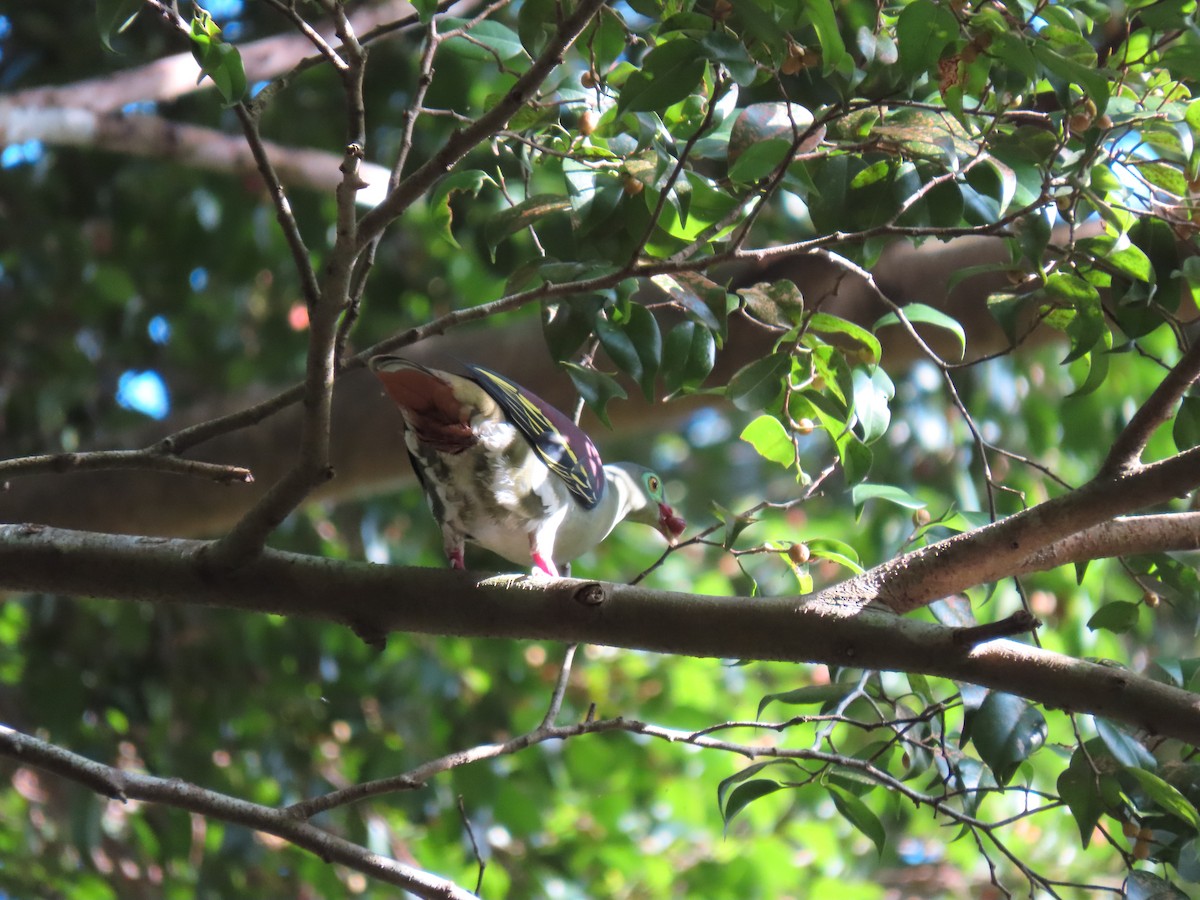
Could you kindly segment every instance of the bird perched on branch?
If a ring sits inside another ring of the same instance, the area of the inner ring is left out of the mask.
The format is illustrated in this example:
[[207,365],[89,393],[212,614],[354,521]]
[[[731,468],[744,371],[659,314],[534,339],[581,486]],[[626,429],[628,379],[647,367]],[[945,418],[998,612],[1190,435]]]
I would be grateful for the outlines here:
[[400,357],[387,355],[372,358],[369,364],[403,414],[407,450],[435,518],[441,526],[446,556],[453,568],[464,569],[464,541],[472,541],[515,563],[527,563],[551,577],[604,539],[625,518],[657,528],[673,546],[686,525],[665,500],[662,481],[654,472],[632,463],[603,464],[591,439],[569,418],[532,393],[487,368],[466,364],[466,377],[428,368]]

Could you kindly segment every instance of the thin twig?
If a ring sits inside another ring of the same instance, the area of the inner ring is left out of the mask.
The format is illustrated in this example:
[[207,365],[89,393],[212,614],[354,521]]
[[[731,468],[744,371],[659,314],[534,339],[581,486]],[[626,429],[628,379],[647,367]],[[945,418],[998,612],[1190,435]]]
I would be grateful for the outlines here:
[[227,484],[253,482],[253,475],[248,468],[187,459],[165,453],[158,446],[136,450],[115,450],[48,454],[16,458],[0,461],[0,477],[19,476],[50,472],[57,473],[126,469],[157,471],[208,478]]

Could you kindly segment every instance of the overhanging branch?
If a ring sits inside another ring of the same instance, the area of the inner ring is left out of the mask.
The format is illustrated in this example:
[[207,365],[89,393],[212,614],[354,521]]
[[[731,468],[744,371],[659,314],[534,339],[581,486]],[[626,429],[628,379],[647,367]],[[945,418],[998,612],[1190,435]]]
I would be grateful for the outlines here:
[[[230,573],[215,572],[198,561],[204,542],[104,535],[30,526],[0,525],[0,588],[166,603],[194,603],[324,619],[349,625],[366,638],[380,638],[392,631],[583,642],[691,656],[792,661],[922,673],[965,681],[1023,696],[1052,707],[1094,714],[1200,745],[1200,697],[1117,668],[1102,666],[1004,639],[965,648],[952,629],[832,597],[828,591],[810,598],[750,598],[704,596],[620,585],[509,576],[491,578],[461,571],[392,567],[340,561],[269,550]],[[575,597],[587,587],[590,600],[600,593],[602,603],[580,603]]]

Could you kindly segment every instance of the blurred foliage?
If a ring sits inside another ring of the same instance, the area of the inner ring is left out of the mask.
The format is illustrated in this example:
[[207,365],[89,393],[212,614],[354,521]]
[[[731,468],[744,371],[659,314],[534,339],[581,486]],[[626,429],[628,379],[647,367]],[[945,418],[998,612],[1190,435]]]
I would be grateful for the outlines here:
[[[1197,291],[1194,196],[1200,165],[1200,42],[1194,2],[1003,4],[640,0],[605,8],[542,94],[495,142],[477,149],[380,246],[354,342],[359,348],[463,305],[544,283],[612,274],[638,254],[667,270],[545,307],[546,345],[600,414],[633,383],[651,397],[709,390],[729,401],[650,441],[611,442],[613,456],[651,457],[692,522],[714,525],[711,541],[668,556],[651,583],[699,593],[751,596],[803,592],[1083,483],[1097,470],[1113,437],[1178,356]],[[467,827],[487,863],[482,894],[491,897],[995,896],[992,878],[1021,893],[1023,879],[1070,897],[1117,889],[1136,867],[1128,895],[1200,896],[1195,751],[938,678],[584,649],[572,673],[563,720],[622,715],[687,732],[736,721],[720,738],[829,752],[838,760],[747,764],[740,756],[617,733],[547,744],[441,775],[422,788],[321,815],[318,823],[373,849],[472,886],[478,869]],[[342,628],[274,617],[32,596],[0,606],[0,718],[97,760],[189,781],[267,804],[288,804],[337,786],[398,773],[441,754],[520,733],[538,724],[562,657],[558,646],[394,635],[380,654]],[[158,372],[174,407],[300,377],[305,350],[297,278],[260,181],[63,147],[25,148],[0,168],[0,450],[7,456],[115,442],[145,420],[116,401],[123,373]],[[389,897],[393,893],[259,833],[157,807],[114,803],[11,762],[0,798],[0,897]],[[974,363],[968,328],[928,304],[910,304],[875,324],[848,322],[786,280],[732,289],[714,275],[670,270],[669,261],[808,240],[868,269],[890,242],[986,233],[1005,237],[1011,286],[988,301],[1015,344],[1038,322],[1063,333],[1060,345]],[[1046,624],[1039,637],[1047,649],[1108,660],[1193,689],[1197,580],[1187,561],[1163,556],[1052,572],[971,592],[975,610],[998,618],[1025,602]],[[106,75],[183,48],[147,14],[120,31],[131,5],[101,3],[101,33],[76,4],[47,0],[0,15],[0,85],[5,91]],[[490,106],[545,43],[556,3],[523,0],[441,47],[425,107],[474,117]],[[437,566],[439,545],[415,489],[394,497],[308,508],[285,523],[278,544],[325,555]],[[262,109],[262,133],[282,144],[339,151],[344,141],[341,88],[326,66],[303,72]],[[391,165],[418,75],[418,31],[374,43],[366,83],[369,159]],[[268,4],[211,4],[196,53],[230,102],[242,94],[229,48],[283,27]],[[718,386],[707,380],[732,315],[746,314],[779,335],[774,352]],[[620,530],[576,571],[625,580],[654,560],[643,535]],[[905,369],[888,365],[875,332],[909,324],[955,351]],[[319,258],[334,218],[333,198],[296,189],[289,197],[302,233]],[[237,133],[235,114],[209,93],[148,111]],[[1194,397],[1146,454],[1159,459],[1200,439]],[[420,117],[413,159],[428,159],[459,124],[452,115]],[[1053,222],[1104,224],[1088,237],[1056,237]],[[810,499],[796,500],[835,459],[839,466]],[[964,609],[947,602],[924,614],[955,621]],[[757,718],[788,725],[770,733],[746,724]]]

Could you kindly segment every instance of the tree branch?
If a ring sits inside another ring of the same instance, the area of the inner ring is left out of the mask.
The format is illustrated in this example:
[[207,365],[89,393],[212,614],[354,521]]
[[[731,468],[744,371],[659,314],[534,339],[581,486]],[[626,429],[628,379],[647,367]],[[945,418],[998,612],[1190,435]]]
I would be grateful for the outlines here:
[[563,55],[607,0],[582,0],[575,10],[563,20],[538,57],[496,104],[464,128],[453,133],[440,150],[399,184],[379,206],[364,215],[359,226],[358,245],[360,252],[396,218],[469,152],[503,128],[517,111],[525,104],[554,69],[561,64]]
[[1117,517],[1183,496],[1200,485],[1200,447],[1121,474],[1098,476],[1086,485],[989,525],[902,555],[835,587],[837,593],[869,602],[875,599],[902,614],[974,586],[1000,580],[1044,548]]
[[[792,661],[923,673],[966,681],[1022,696],[1052,707],[1091,713],[1195,744],[1200,743],[1200,697],[1120,669],[1103,666],[1002,639],[964,648],[954,629],[906,618],[838,596],[835,588],[807,597],[748,598],[703,596],[600,583],[592,604],[579,602],[577,593],[587,582],[507,576],[489,578],[463,571],[376,566],[267,550],[235,570],[214,572],[199,559],[204,542],[104,535],[28,526],[0,525],[0,588],[155,602],[205,604],[342,622],[367,635],[397,631],[591,643],[691,656]],[[954,554],[965,552],[953,538],[940,558],[942,566],[955,566]]]
[[139,450],[119,450],[49,454],[0,460],[0,477],[27,475],[42,472],[65,473],[75,471],[92,471],[126,469],[152,470],[212,479],[225,484],[254,482],[250,469],[182,458],[168,454],[156,446]]
[[335,862],[385,883],[396,885],[420,897],[441,900],[475,900],[475,896],[452,882],[390,859],[299,819],[287,812],[202,788],[176,778],[162,778],[110,767],[7,727],[0,725],[0,753],[22,764],[42,769],[75,781],[102,795],[123,801],[134,799],[186,810],[275,835],[330,862]]
[[1170,419],[1175,405],[1187,390],[1200,376],[1200,341],[1190,348],[1140,407],[1117,438],[1100,470],[1102,475],[1114,474],[1137,465],[1148,442],[1157,428]]

